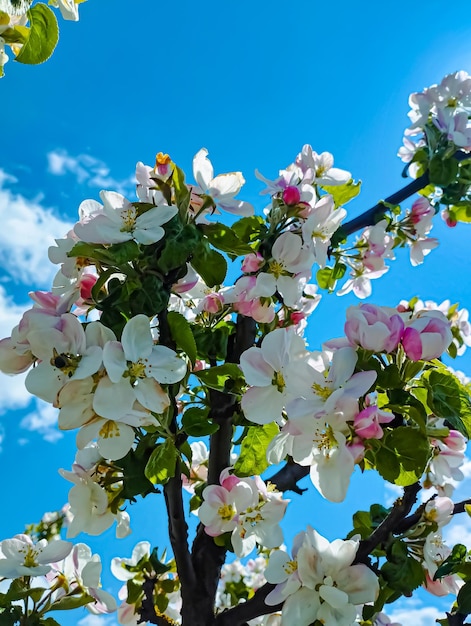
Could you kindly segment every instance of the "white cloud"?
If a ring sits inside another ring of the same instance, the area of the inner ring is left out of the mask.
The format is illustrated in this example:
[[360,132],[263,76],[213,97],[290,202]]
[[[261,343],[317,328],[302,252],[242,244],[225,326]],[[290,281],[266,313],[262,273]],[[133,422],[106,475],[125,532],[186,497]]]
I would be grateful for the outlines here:
[[59,430],[57,425],[58,421],[58,410],[51,405],[41,400],[36,399],[36,409],[24,417],[20,423],[20,427],[30,431],[37,432],[42,435],[45,440],[52,443],[63,437],[63,435]]
[[85,183],[90,187],[94,187],[102,189],[117,191],[125,195],[130,192],[135,188],[135,181],[134,176],[124,180],[117,180],[110,176],[110,170],[104,162],[90,155],[84,154],[73,156],[63,149],[58,149],[47,154],[48,164],[48,170],[52,175],[62,176],[68,174],[73,175],[80,184]]
[[396,622],[405,626],[430,626],[435,623],[435,619],[444,617],[444,611],[443,606],[451,606],[452,600],[448,603],[446,598],[438,598],[426,592],[419,589],[418,593],[422,592],[423,598],[414,597],[401,599],[393,605],[387,605],[384,610],[393,623]]
[[73,225],[56,216],[51,208],[42,206],[40,197],[29,199],[19,194],[14,193],[8,186],[17,181],[0,169],[0,263],[3,270],[13,278],[26,284],[38,286],[49,286],[58,269],[49,262],[47,254],[48,247],[54,244],[54,238],[63,238]]
[[448,546],[452,547],[456,544],[460,543],[471,549],[471,530],[469,517],[467,513],[463,513],[454,516],[452,521],[443,529],[443,533],[445,541]]
[[385,507],[391,507],[398,498],[403,496],[404,493],[403,488],[388,482],[384,482],[385,490]]
[[118,626],[112,617],[111,619],[109,616],[102,616],[91,614],[84,618],[79,621],[77,626]]
[[392,613],[387,613],[392,622],[397,622],[405,626],[430,626],[431,624],[435,624],[436,617],[443,617],[438,609],[430,606],[425,607],[399,610]]

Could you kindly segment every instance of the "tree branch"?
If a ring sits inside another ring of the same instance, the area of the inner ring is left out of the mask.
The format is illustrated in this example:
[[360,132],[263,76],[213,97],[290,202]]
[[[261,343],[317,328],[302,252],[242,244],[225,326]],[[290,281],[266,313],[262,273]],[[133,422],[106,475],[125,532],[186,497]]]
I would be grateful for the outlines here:
[[168,517],[168,521],[169,537],[176,563],[178,575],[181,583],[182,607],[182,619],[189,610],[193,601],[194,590],[196,586],[196,577],[188,545],[188,527],[186,521],[183,505],[182,490],[182,484],[180,472],[179,461],[177,461],[176,474],[164,486],[164,494]]
[[386,541],[390,534],[395,532],[399,524],[409,513],[416,500],[417,495],[421,488],[420,483],[418,483],[405,487],[403,497],[397,500],[392,510],[379,526],[372,533],[369,538],[361,541],[355,558],[354,563],[364,563],[368,560],[368,556],[377,546]]
[[[214,617],[214,601],[221,570],[226,558],[226,548],[216,545],[213,538],[207,535],[202,524],[200,524],[192,547],[192,563],[196,576],[196,587],[192,605],[193,611],[192,619],[183,622],[185,626],[207,626],[213,623]],[[221,471],[230,465],[230,456],[233,431],[232,418],[237,406],[237,397],[231,394],[210,390],[210,403],[211,407],[209,418],[220,427],[210,438],[210,451],[208,467],[208,485],[219,484],[219,478]],[[240,355],[254,343],[256,334],[256,324],[254,320],[238,314],[235,334],[230,337],[226,362],[231,363],[239,363]]]
[[[339,235],[336,239],[343,238],[361,229],[375,224],[378,217],[384,214],[387,209],[383,203],[388,203],[394,205],[398,205],[411,196],[427,186],[430,182],[428,170],[424,174],[411,182],[403,188],[394,193],[383,201],[378,202],[377,204],[357,217],[343,224],[338,231]],[[459,162],[471,158],[471,154],[467,152],[458,151],[452,156]]]
[[302,489],[297,485],[297,481],[301,480],[304,477],[310,473],[310,466],[302,466],[290,460],[276,473],[266,480],[270,482],[280,491],[287,491],[289,490],[302,495],[306,489]]
[[275,588],[274,584],[267,583],[259,589],[251,599],[223,612],[216,616],[213,626],[241,626],[246,622],[259,616],[274,613],[272,612],[280,611],[283,605],[271,606],[266,604],[265,600],[268,594]]

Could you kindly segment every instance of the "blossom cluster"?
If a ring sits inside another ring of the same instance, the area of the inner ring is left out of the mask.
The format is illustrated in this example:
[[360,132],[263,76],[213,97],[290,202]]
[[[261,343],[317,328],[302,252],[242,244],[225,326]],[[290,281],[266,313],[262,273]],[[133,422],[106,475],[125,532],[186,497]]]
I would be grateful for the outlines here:
[[256,476],[252,478],[239,478],[227,469],[220,474],[220,485],[210,485],[205,488],[202,493],[203,502],[198,511],[199,518],[203,524],[207,534],[214,537],[227,533],[231,533],[231,541],[234,551],[239,558],[244,557],[251,553],[257,544],[268,549],[280,546],[283,541],[283,535],[279,523],[283,517],[289,501],[282,498],[282,494],[266,485],[260,477]]
[[[16,599],[35,595],[34,610],[38,610],[38,615],[42,615],[52,610],[57,610],[69,603],[73,606],[85,606],[93,614],[110,613],[116,610],[117,606],[113,597],[101,587],[100,578],[102,567],[99,555],[93,554],[88,546],[82,543],[74,545],[55,536],[49,541],[42,539],[35,543],[28,534],[19,534],[14,537],[0,542],[0,581],[10,579],[20,579],[24,587],[23,595],[19,594]],[[34,578],[35,584],[30,586]]]

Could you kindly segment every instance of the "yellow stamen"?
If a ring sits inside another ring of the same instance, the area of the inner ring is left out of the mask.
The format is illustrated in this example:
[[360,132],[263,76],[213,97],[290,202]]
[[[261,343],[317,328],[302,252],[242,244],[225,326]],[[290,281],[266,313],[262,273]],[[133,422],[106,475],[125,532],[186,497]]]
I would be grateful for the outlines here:
[[231,521],[235,515],[235,511],[232,505],[230,504],[226,504],[221,506],[218,508],[218,516],[224,521]]

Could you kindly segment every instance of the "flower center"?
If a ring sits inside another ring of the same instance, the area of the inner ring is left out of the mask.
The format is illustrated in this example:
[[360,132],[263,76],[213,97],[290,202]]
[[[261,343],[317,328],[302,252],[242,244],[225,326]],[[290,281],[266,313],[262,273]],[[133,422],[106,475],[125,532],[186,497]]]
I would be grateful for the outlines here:
[[313,383],[311,387],[315,394],[319,396],[324,400],[326,400],[332,395],[333,391],[334,390],[330,388],[322,385],[318,383]]
[[283,567],[284,571],[289,575],[293,574],[297,569],[297,560],[290,560],[285,563]]
[[224,521],[230,521],[233,519],[235,512],[234,507],[230,504],[224,504],[218,508],[218,516]]
[[70,378],[75,372],[79,364],[81,359],[81,355],[75,355],[68,353],[58,353],[54,347],[53,352],[53,356],[50,361],[51,365],[59,369],[66,375]]
[[19,550],[24,554],[24,563],[23,563],[25,567],[38,567],[37,557],[39,553],[33,546],[28,546]]
[[286,384],[285,386],[285,381],[283,376],[281,372],[275,372],[275,374],[272,380],[272,385],[276,386],[278,391],[281,393],[284,391]]
[[124,375],[126,378],[126,374],[131,380],[131,384],[135,383],[137,379],[141,379],[146,378],[146,366],[143,361],[139,360],[138,362],[131,363],[128,368],[127,373],[126,371]]
[[281,275],[286,275],[286,271],[283,264],[273,259],[269,263],[268,271],[272,274],[278,279]]
[[118,427],[116,423],[112,420],[107,420],[104,424],[100,429],[98,434],[100,438],[106,439],[118,436],[120,432]]
[[120,230],[122,232],[131,232],[134,230],[137,218],[137,212],[136,208],[131,205],[130,206],[122,210],[121,213],[122,226]]

